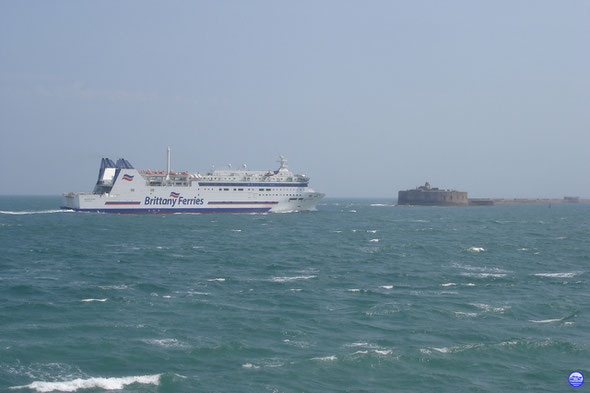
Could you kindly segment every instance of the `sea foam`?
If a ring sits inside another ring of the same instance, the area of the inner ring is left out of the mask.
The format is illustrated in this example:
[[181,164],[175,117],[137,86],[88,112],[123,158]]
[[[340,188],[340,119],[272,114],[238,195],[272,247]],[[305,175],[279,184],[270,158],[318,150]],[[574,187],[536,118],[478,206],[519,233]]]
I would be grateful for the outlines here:
[[334,355],[330,356],[322,357],[315,357],[310,360],[325,361],[332,361],[337,360],[337,357]]
[[565,318],[558,318],[560,319],[556,319],[538,320],[529,320],[530,322],[537,323],[547,323],[560,322]]
[[560,273],[540,273],[534,274],[535,276],[544,277],[564,278],[571,278],[581,273],[579,272],[564,272]]
[[126,386],[134,383],[145,384],[159,385],[160,378],[161,374],[137,376],[114,378],[102,378],[76,379],[69,381],[52,382],[36,381],[28,385],[9,387],[13,390],[27,388],[39,392],[51,392],[55,391],[62,392],[74,392],[80,389],[89,389],[98,388],[106,390],[121,390]]
[[503,278],[507,276],[507,274],[501,273],[461,273],[462,276],[477,278],[490,278],[488,277],[495,278]]
[[166,348],[185,348],[189,347],[189,345],[178,340],[173,338],[167,338],[163,339],[146,339],[140,340],[147,344],[149,344]]
[[388,355],[392,353],[392,350],[374,350],[375,353],[382,355]]
[[317,277],[314,275],[310,275],[308,276],[304,276],[284,277],[274,277],[270,280],[273,282],[288,282],[298,280],[305,280],[315,278]]
[[485,312],[490,312],[503,313],[507,309],[511,308],[510,306],[502,307],[494,307],[490,305],[482,303],[470,303],[470,305],[482,310]]
[[0,211],[0,214],[15,215],[23,215],[40,214],[44,214],[63,213],[74,212],[73,210],[61,209],[56,209],[52,210],[32,211]]

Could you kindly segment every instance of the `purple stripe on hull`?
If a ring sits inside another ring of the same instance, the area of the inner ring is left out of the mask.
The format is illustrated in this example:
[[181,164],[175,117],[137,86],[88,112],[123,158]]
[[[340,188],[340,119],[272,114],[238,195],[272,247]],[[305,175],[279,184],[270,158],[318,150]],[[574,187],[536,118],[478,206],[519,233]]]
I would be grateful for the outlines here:
[[267,202],[261,201],[244,202],[236,201],[220,201],[216,202],[214,201],[212,202],[208,202],[208,205],[268,205],[273,204],[271,205],[278,204],[278,202],[276,201],[265,201]]
[[83,212],[114,213],[117,214],[164,214],[187,213],[203,214],[208,213],[266,213],[271,209],[270,207],[250,208],[195,208],[191,209],[187,208],[173,209],[175,208],[165,209],[151,209],[147,208],[129,209],[110,208],[100,209],[85,209],[67,208],[65,209]]

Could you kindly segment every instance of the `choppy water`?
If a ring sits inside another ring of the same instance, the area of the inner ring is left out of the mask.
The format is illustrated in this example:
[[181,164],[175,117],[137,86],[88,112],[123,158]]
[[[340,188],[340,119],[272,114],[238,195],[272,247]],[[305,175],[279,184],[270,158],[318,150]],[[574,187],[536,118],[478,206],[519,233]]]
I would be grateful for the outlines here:
[[553,392],[575,390],[568,383],[568,374],[576,369],[590,377],[590,205],[512,206],[466,208],[394,207],[391,201],[361,200],[326,200],[314,213],[251,215],[111,215],[59,212],[59,198],[5,197],[0,199],[0,391],[17,392],[77,391],[172,392],[516,392],[520,391]]

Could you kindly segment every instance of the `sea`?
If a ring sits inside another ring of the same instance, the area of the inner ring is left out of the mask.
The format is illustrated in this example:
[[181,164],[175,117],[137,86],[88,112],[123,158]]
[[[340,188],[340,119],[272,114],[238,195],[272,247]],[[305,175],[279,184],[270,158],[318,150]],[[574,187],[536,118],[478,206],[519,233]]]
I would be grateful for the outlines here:
[[124,215],[60,211],[60,197],[0,196],[0,392],[43,392],[450,392],[561,392],[590,391],[590,381],[577,388],[570,385],[568,376],[575,370],[590,378],[590,203],[475,207],[397,207],[394,199],[324,199],[316,211],[284,214]]

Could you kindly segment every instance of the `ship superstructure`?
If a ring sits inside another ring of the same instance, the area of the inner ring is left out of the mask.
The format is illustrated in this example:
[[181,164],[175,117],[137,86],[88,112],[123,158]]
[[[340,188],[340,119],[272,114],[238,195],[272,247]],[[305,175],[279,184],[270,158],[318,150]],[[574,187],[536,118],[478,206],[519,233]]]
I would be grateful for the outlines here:
[[126,159],[120,159],[116,162],[106,158],[102,159],[97,182],[92,193],[76,193],[72,192],[64,194],[65,200],[63,208],[79,211],[114,213],[210,213],[217,212],[240,213],[286,212],[315,210],[317,202],[324,197],[323,193],[316,192],[309,187],[309,179],[306,175],[293,173],[287,167],[287,160],[280,155],[280,167],[273,171],[249,171],[245,165],[238,169],[215,169],[206,174],[170,171],[170,149],[168,148],[167,167],[166,171],[136,170]]

